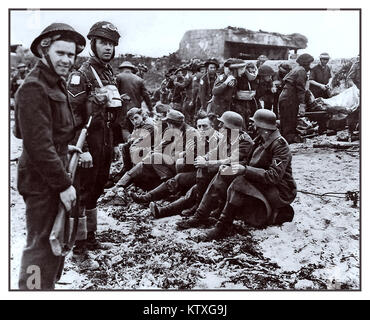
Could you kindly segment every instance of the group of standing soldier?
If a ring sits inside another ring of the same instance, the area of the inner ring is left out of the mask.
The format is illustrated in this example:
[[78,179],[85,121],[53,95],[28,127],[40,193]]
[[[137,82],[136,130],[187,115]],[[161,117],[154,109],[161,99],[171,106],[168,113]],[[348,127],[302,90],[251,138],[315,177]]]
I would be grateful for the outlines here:
[[[18,163],[18,189],[26,204],[27,242],[22,258],[19,289],[29,289],[29,268],[33,266],[40,268],[41,282],[39,289],[53,289],[62,272],[64,259],[53,254],[49,242],[49,235],[57,214],[59,201],[79,220],[75,253],[82,254],[89,250],[106,248],[96,240],[98,217],[97,202],[107,186],[112,162],[122,156],[123,168],[110,186],[126,188],[133,183],[145,190],[146,194],[128,193],[134,201],[149,205],[155,219],[183,212],[184,219],[177,224],[178,230],[205,225],[214,227],[203,235],[200,240],[218,239],[227,234],[234,218],[242,218],[252,226],[260,227],[292,220],[293,214],[292,203],[296,194],[296,186],[292,174],[291,163],[292,157],[288,145],[297,115],[304,107],[304,90],[309,65],[314,59],[305,53],[297,59],[299,66],[290,71],[286,63],[279,66],[280,87],[273,85],[275,74],[271,68],[261,62],[259,67],[240,59],[230,58],[224,62],[222,74],[217,73],[221,64],[213,57],[204,63],[195,61],[176,69],[170,69],[154,96],[154,104],[139,73],[146,72],[145,66],[137,67],[126,61],[120,65],[120,73],[116,77],[110,65],[120,38],[117,28],[109,22],[101,21],[92,26],[87,36],[90,41],[91,57],[77,70],[70,72],[77,56],[86,46],[85,38],[66,23],[54,23],[43,30],[31,45],[31,51],[39,60],[16,93],[16,136],[23,139],[23,151]],[[68,160],[72,152],[79,152],[79,165],[74,182],[67,171]],[[73,147],[80,132],[89,121],[87,140],[81,149]],[[162,208],[155,202],[170,195],[177,200]],[[281,117],[282,136],[277,128],[277,115]]]

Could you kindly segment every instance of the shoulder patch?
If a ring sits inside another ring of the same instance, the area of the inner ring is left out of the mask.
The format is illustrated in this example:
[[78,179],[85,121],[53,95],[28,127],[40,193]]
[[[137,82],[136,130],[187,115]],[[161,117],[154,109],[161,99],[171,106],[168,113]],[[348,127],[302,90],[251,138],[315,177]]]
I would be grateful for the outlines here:
[[78,75],[72,75],[70,83],[72,85],[79,85],[80,83],[80,76]]

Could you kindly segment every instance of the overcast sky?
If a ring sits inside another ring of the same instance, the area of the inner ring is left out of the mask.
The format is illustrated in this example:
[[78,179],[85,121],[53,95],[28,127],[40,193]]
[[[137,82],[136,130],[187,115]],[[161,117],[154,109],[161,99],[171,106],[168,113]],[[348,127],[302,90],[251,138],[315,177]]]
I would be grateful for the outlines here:
[[[53,11],[24,11],[11,11],[11,40],[11,44],[22,44],[28,48],[32,41],[45,27],[54,22],[63,22],[69,24],[86,37],[90,27],[96,22],[104,20],[109,21],[117,26],[122,37],[116,52],[138,54],[154,57],[159,57],[176,51],[185,32],[192,29],[217,29],[229,26],[240,27],[256,31],[261,30],[286,34],[300,33],[308,37],[308,47],[298,53],[308,52],[316,57],[322,52],[327,52],[334,58],[347,58],[356,56],[359,52],[359,11],[340,11],[336,10],[324,11],[249,11],[245,10],[221,11],[212,10],[202,11],[178,11],[108,11],[104,10],[96,11],[83,10]],[[83,52],[84,56],[88,54],[88,47]]]

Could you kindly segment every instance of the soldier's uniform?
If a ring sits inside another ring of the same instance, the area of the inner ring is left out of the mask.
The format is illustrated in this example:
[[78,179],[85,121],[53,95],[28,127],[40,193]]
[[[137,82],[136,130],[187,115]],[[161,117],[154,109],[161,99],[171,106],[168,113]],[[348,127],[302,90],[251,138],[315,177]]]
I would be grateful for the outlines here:
[[68,91],[70,98],[73,111],[77,121],[78,128],[82,128],[87,122],[90,116],[92,117],[85,145],[83,151],[91,153],[93,168],[85,168],[79,167],[77,173],[80,183],[80,189],[81,207],[86,208],[85,212],[87,224],[87,243],[81,242],[77,243],[77,250],[84,250],[85,244],[92,249],[98,245],[94,235],[97,228],[97,201],[102,194],[109,177],[110,168],[113,156],[113,148],[122,142],[122,135],[119,121],[122,114],[122,107],[107,107],[110,105],[123,105],[115,100],[111,100],[100,94],[99,78],[103,87],[110,86],[119,95],[116,82],[112,68],[108,63],[101,60],[96,56],[96,38],[103,39],[110,41],[114,46],[118,45],[118,41],[120,36],[115,26],[110,23],[105,21],[94,23],[87,36],[91,43],[95,43],[92,49],[95,55],[91,57],[83,63],[80,69],[71,73],[68,82]]
[[294,142],[294,140],[297,135],[296,126],[297,128],[297,119],[299,104],[305,104],[305,96],[307,77],[307,73],[305,69],[301,66],[297,66],[283,78],[284,85],[283,89],[279,97],[279,103],[280,123],[281,133],[288,143]]
[[[19,283],[19,289],[24,290],[33,289],[27,281],[33,272],[38,272],[33,268],[39,268],[40,286],[40,290],[53,290],[56,282],[60,278],[64,262],[63,257],[55,256],[52,252],[49,241],[49,237],[57,214],[60,201],[60,193],[68,189],[73,184],[67,171],[68,161],[68,144],[72,142],[75,134],[75,122],[68,97],[65,81],[60,77],[49,67],[39,61],[24,81],[16,94],[16,130],[18,138],[23,138],[23,148],[18,165],[18,189],[26,204],[27,242],[22,256]],[[65,32],[78,34],[69,26],[58,22],[46,28],[39,37],[34,40],[31,50],[38,58],[40,54],[33,49],[42,39],[57,30],[61,35]],[[81,46],[85,44],[83,36],[79,34]],[[77,50],[77,54],[83,50]]]
[[[209,215],[213,209],[222,208],[226,200],[228,186],[238,176],[232,173],[231,168],[227,165],[219,167],[219,171],[209,184],[205,192],[193,218],[186,220],[180,221],[177,225],[179,229],[184,229],[198,226],[206,223]],[[218,150],[215,152],[220,155],[226,153],[229,159],[228,165],[235,162],[246,164],[249,158],[254,144],[251,138],[246,132],[240,131],[238,136],[229,138],[225,135],[223,140],[220,141]],[[215,159],[214,150],[208,154],[208,159]],[[239,114],[240,120],[240,128],[242,125],[242,119]]]
[[214,84],[212,91],[212,98],[210,102],[207,107],[207,114],[213,114],[219,117],[226,111],[230,111],[231,107],[232,100],[235,94],[236,90],[235,91],[236,85],[236,81],[231,85],[226,84],[225,81],[228,77],[227,75],[223,74],[218,76]]
[[[331,69],[328,65],[322,66],[320,62],[310,70],[310,73],[309,80],[313,80],[321,84],[327,85],[332,77],[332,73]],[[315,98],[320,98],[318,97],[326,98],[324,99],[330,98],[330,93],[328,89],[324,90],[313,84],[310,84],[309,88]]]
[[[227,196],[228,202],[240,209],[239,217],[241,217],[252,226],[259,227],[265,226],[270,223],[274,223],[272,214],[275,209],[279,209],[287,206],[295,199],[297,191],[295,181],[293,177],[291,164],[292,156],[287,142],[280,134],[279,130],[275,130],[265,142],[261,138],[257,138],[253,153],[249,163],[243,176],[237,177],[229,187]],[[247,203],[251,203],[255,204],[257,199],[257,205],[247,205]],[[229,212],[226,214],[233,214]]]
[[244,130],[248,130],[249,119],[254,113],[257,109],[258,105],[255,97],[248,98],[248,100],[238,94],[238,91],[255,91],[257,86],[256,81],[250,81],[244,72],[241,77],[237,77],[236,92],[235,96],[233,98],[231,110],[240,114],[241,114],[244,120]]
[[207,110],[207,106],[212,97],[212,90],[214,86],[215,82],[217,78],[217,74],[211,76],[208,72],[206,74],[201,77],[199,82],[200,86],[199,90],[199,94],[201,105],[201,109],[205,111]]
[[[10,86],[10,97],[13,98],[14,98],[14,96],[19,87],[23,84],[25,77],[26,79],[27,74],[26,72],[22,73],[19,72],[19,70],[13,78],[12,78]],[[18,69],[23,67],[27,67],[23,64],[19,64],[21,65],[18,65]]]
[[254,227],[264,227],[270,224],[280,224],[293,219],[294,211],[290,205],[296,197],[296,184],[292,174],[292,169],[291,165],[292,157],[287,141],[281,136],[279,130],[276,129],[276,117],[274,113],[268,110],[262,109],[256,112],[253,118],[257,127],[264,129],[268,129],[271,133],[264,139],[259,135],[255,140],[255,144],[249,162],[245,167],[244,173],[233,180],[227,191],[227,200],[220,217],[214,229],[208,231],[202,240],[209,240],[216,239],[227,233],[229,228],[232,224],[234,218],[238,218],[242,219]]

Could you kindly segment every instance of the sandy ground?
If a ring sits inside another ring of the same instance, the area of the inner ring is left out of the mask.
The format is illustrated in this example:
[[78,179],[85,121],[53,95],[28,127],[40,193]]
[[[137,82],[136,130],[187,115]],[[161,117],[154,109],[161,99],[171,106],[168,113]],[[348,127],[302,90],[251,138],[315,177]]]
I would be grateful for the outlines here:
[[[219,241],[200,243],[193,240],[202,230],[192,229],[181,232],[176,231],[174,226],[181,216],[177,216],[156,220],[152,219],[148,208],[129,202],[126,206],[114,193],[106,192],[99,206],[99,240],[113,245],[110,250],[92,252],[86,257],[75,257],[70,254],[67,258],[64,273],[57,289],[80,289],[93,290],[116,289],[195,289],[293,290],[319,289],[324,290],[358,290],[360,286],[360,210],[344,198],[316,196],[299,192],[293,204],[295,216],[291,223],[259,230],[249,228],[239,221],[234,223],[235,235]],[[328,140],[335,141],[336,137],[319,136],[302,144],[292,145],[293,159],[293,171],[299,190],[321,194],[329,192],[340,193],[359,190],[359,147],[348,150],[337,150],[329,148],[312,148],[312,144]],[[22,248],[26,238],[23,200],[16,190],[16,161],[12,161],[10,186],[11,208],[10,222],[11,232],[11,288],[16,290]],[[11,160],[21,154],[21,141],[11,136]]]

